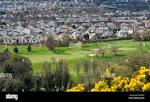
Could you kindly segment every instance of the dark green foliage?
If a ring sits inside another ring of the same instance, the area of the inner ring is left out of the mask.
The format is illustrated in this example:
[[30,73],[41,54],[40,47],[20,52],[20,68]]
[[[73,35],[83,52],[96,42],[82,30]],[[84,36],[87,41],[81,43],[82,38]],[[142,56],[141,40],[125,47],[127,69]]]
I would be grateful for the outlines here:
[[31,90],[32,91],[39,92],[41,87],[42,87],[42,81],[41,74],[37,74],[37,75],[32,77],[33,86]]
[[5,91],[6,91],[6,87],[7,79],[0,78],[0,92]]
[[21,81],[18,79],[12,79],[8,81],[7,80],[6,88],[6,92],[21,92],[23,89],[23,85],[22,81]]
[[32,51],[32,48],[30,44],[27,46],[27,51],[30,52]]
[[[12,78],[10,82],[6,84],[9,85],[4,88],[7,88],[7,91],[15,91],[19,90],[20,92],[20,88],[22,88],[26,91],[30,90],[33,86],[32,77],[32,65],[29,59],[28,58],[17,55],[14,55],[12,54],[8,51],[4,51],[4,52],[0,54],[1,70],[1,72],[6,73],[10,73],[12,74]],[[16,83],[18,84],[15,84]],[[13,88],[15,89],[12,89]]]
[[13,53],[17,53],[18,55],[19,51],[18,47],[14,47],[13,51],[15,52]]

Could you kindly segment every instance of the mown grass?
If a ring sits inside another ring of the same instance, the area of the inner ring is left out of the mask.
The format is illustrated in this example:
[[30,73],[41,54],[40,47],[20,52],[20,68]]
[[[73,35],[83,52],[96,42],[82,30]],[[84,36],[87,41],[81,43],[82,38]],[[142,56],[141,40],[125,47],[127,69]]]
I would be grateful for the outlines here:
[[[108,61],[113,63],[117,63],[121,60],[124,60],[129,56],[136,53],[141,53],[150,52],[150,42],[142,42],[142,49],[144,50],[141,50],[141,47],[140,42],[135,41],[131,40],[121,40],[117,41],[109,41],[93,43],[88,43],[84,44],[82,48],[77,48],[61,47],[57,47],[56,49],[56,53],[54,53],[50,51],[45,47],[41,47],[37,45],[33,45],[32,47],[32,51],[30,52],[27,51],[27,46],[25,45],[17,45],[17,46],[19,49],[19,55],[25,56],[26,57],[30,59],[32,63],[34,73],[38,73],[41,71],[42,65],[45,61],[46,62],[52,63],[54,59],[61,58],[66,59],[67,62],[69,66],[70,70],[71,73],[74,74],[74,67],[77,62],[81,62],[83,60],[89,60],[91,59]],[[96,49],[94,48],[103,48],[106,50],[105,55],[105,57],[102,57],[101,55],[93,57],[88,56],[91,52],[92,49]],[[1,45],[0,48],[0,52],[4,51],[7,47],[13,54],[13,50],[14,46],[12,45]],[[118,55],[116,56],[113,55],[110,49],[114,46],[119,47]]]

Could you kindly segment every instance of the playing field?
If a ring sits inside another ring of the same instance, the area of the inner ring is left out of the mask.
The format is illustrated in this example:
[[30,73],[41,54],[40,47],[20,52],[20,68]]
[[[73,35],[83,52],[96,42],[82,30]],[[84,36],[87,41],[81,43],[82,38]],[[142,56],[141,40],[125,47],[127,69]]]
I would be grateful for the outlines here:
[[[150,51],[150,42],[143,42],[140,44],[139,42],[131,40],[120,40],[116,41],[110,41],[93,43],[89,43],[83,44],[82,48],[74,47],[73,48],[67,47],[60,47],[56,48],[56,52],[55,54],[47,49],[46,47],[39,47],[39,45],[36,45],[32,46],[32,52],[28,52],[27,50],[27,46],[23,45],[17,45],[17,46],[19,49],[19,54],[23,56],[28,57],[31,61],[33,65],[33,69],[34,73],[37,73],[41,71],[42,65],[45,61],[49,62],[50,63],[55,59],[63,58],[67,60],[67,62],[69,65],[70,71],[73,72],[75,63],[79,62],[82,60],[90,59],[103,60],[109,61],[113,63],[116,63],[121,60],[125,60],[130,55],[135,53],[148,52]],[[98,48],[104,48],[105,50],[105,57],[102,57],[102,55],[92,57],[90,56],[89,55],[93,49],[97,49]],[[13,54],[13,50],[14,46],[10,45],[1,45],[0,48],[0,52],[4,51],[7,47]],[[114,46],[117,47],[119,47],[118,55],[116,56],[114,56],[110,49]]]

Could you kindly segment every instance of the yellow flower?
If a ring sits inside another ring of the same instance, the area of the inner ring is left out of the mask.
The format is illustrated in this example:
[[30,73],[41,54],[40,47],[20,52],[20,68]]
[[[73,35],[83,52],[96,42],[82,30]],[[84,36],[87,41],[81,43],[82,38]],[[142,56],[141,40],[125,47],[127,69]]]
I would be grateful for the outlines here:
[[109,88],[103,88],[102,87],[101,92],[110,92],[113,91]]
[[150,82],[146,84],[142,87],[143,92],[144,91],[150,91]]
[[85,91],[84,84],[78,84],[78,85],[70,89],[67,89],[67,92],[84,92]]
[[[100,81],[96,83],[95,82],[95,87],[92,89],[90,90],[93,92],[100,92],[106,89],[106,88],[109,88],[106,82],[104,81]],[[108,90],[109,89],[107,89],[107,90]]]
[[92,90],[91,88],[91,92],[100,92],[100,90],[96,88],[93,88]]
[[145,70],[147,68],[145,66],[141,66],[140,69],[141,70]]
[[139,75],[143,74],[150,75],[150,69],[149,69],[145,67],[141,67],[139,71]]
[[[142,66],[133,77],[130,78],[126,77],[118,76],[113,78],[107,82],[104,80],[100,81],[96,83],[95,84],[94,88],[91,89],[91,92],[115,92],[122,91],[120,92],[127,91],[150,91],[150,84],[149,80],[150,76],[150,69],[147,68]],[[86,91],[84,87],[84,84],[78,84],[78,85],[72,88],[67,90],[67,92],[81,92]],[[111,73],[110,69],[106,69],[106,74],[111,74]]]
[[110,74],[111,72],[111,70],[107,68],[106,70],[106,74]]
[[108,87],[107,83],[103,81],[99,81],[99,82],[95,84],[95,88],[99,88]]
[[114,86],[111,86],[111,90],[113,91],[117,91],[117,87],[118,88],[115,84]]
[[145,79],[146,75],[144,74],[140,74],[142,75],[138,75],[136,76],[137,80],[140,80]]

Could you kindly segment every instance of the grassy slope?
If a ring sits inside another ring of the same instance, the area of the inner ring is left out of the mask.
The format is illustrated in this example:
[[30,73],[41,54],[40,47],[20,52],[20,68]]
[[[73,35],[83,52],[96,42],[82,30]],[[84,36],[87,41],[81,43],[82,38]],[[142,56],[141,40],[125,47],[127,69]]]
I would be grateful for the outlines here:
[[[32,52],[27,52],[27,46],[21,45],[18,46],[19,50],[19,54],[25,56],[29,58],[33,64],[33,69],[35,73],[37,73],[41,71],[41,69],[42,63],[46,61],[51,63],[52,62],[52,58],[62,58],[66,59],[69,64],[70,70],[73,74],[74,72],[74,63],[79,62],[82,60],[90,59],[103,60],[109,61],[115,63],[116,63],[120,60],[124,60],[125,59],[130,55],[136,53],[140,53],[139,46],[139,42],[138,42],[131,40],[123,40],[119,41],[110,41],[98,43],[88,43],[83,45],[83,48],[75,48],[61,47],[57,48],[56,53],[57,54],[55,54],[47,49],[46,47],[33,46],[32,48]],[[93,48],[105,48],[106,50],[106,55],[104,58],[100,56],[98,57],[90,57],[88,56]],[[113,56],[110,50],[110,48],[113,46],[118,46],[120,51],[118,56]],[[6,46],[2,45],[4,46],[0,46],[0,51],[1,53],[4,49],[9,48],[10,51],[13,52],[13,46]],[[145,42],[145,46],[143,47],[145,52],[146,52],[150,51],[150,42]]]

